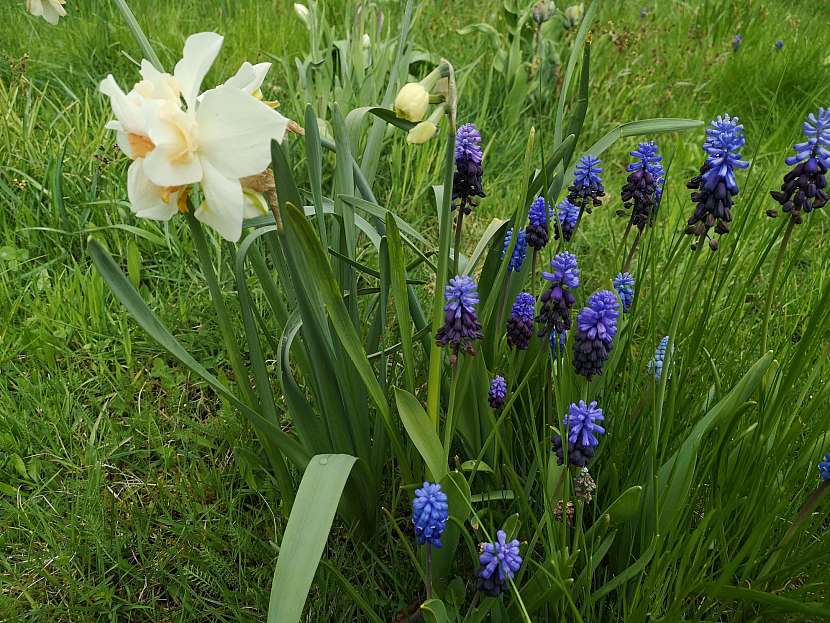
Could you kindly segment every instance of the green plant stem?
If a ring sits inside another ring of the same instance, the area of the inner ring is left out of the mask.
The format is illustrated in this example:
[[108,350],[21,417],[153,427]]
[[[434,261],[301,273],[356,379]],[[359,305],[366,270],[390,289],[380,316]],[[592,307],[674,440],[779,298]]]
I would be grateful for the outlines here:
[[638,229],[636,236],[632,244],[632,246],[624,263],[622,269],[623,273],[627,272],[633,259],[634,255],[642,237],[643,230]]
[[462,232],[463,217],[464,215],[462,207],[459,205],[456,221],[454,247],[454,251],[453,255],[454,259],[454,267],[453,274],[456,275],[459,273],[460,251]]
[[763,356],[767,349],[768,328],[771,311],[772,299],[774,295],[778,274],[784,258],[787,246],[796,223],[794,219],[790,216],[790,221],[782,238],[781,242],[773,267],[766,297],[762,328],[760,355]]
[[428,543],[426,549],[426,568],[425,581],[426,599],[428,600],[432,599],[433,590],[432,589],[432,549],[431,544]]
[[462,361],[460,358],[452,368],[452,380],[450,386],[450,392],[447,410],[444,432],[444,440],[443,442],[446,462],[448,465],[452,439],[454,435],[456,403],[456,398],[460,374],[457,366],[463,365]]

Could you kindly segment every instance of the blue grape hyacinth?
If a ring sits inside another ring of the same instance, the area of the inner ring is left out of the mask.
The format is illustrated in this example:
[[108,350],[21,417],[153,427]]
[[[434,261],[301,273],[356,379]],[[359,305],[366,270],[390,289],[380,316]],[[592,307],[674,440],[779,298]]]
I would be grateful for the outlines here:
[[553,272],[542,272],[543,278],[550,283],[549,287],[540,297],[542,305],[536,321],[542,325],[538,337],[545,337],[555,330],[560,333],[568,330],[571,325],[570,311],[576,301],[570,290],[579,286],[580,280],[576,256],[568,252],[564,252],[555,256],[550,263]]
[[[577,403],[571,403],[568,414],[563,417],[563,431],[567,431],[567,464],[581,467],[585,467],[595,453],[599,440],[597,436],[605,434],[605,428],[598,423],[605,420],[603,412],[597,405],[596,401],[587,404],[582,399]],[[559,465],[563,465],[565,461],[565,446],[562,435],[554,435],[552,439],[552,446]]]
[[733,51],[737,52],[739,49],[743,39],[743,36],[740,34],[736,34],[733,39],[732,42]]
[[459,127],[456,133],[455,156],[456,170],[453,177],[452,204],[453,209],[460,208],[463,214],[470,214],[473,208],[477,206],[476,198],[482,198],[486,196],[482,187],[482,164],[483,153],[480,146],[481,136],[474,124],[468,123]]
[[604,170],[599,166],[601,162],[598,158],[587,153],[580,159],[575,167],[573,184],[569,187],[568,201],[579,207],[580,213],[584,211],[590,214],[593,208],[601,205],[600,198],[605,195],[604,188],[600,174]]
[[570,241],[576,226],[580,209],[566,198],[556,206],[557,224],[554,235],[557,240],[560,238],[560,234],[566,241]]
[[830,481],[830,453],[827,453],[824,457],[823,461],[819,462],[818,467],[820,475],[823,481]]
[[[826,174],[830,165],[830,109],[820,108],[817,113],[810,113],[802,126],[806,140],[793,146],[795,154],[785,159],[786,164],[793,167],[784,177],[780,190],[771,192],[772,197],[793,220],[797,224],[803,223],[803,215],[825,206],[829,200],[825,189],[827,184]],[[777,216],[777,211],[771,210],[766,213],[772,217]]]
[[528,215],[528,224],[525,229],[527,245],[539,251],[547,245],[549,238],[549,216],[551,211],[550,206],[543,197],[537,197],[531,204]]
[[416,489],[412,507],[412,521],[418,545],[428,544],[439,549],[442,545],[440,539],[448,519],[448,502],[446,494],[442,490],[441,485],[436,483],[424,482],[422,488]]
[[[520,272],[526,256],[526,247],[527,249],[526,235],[524,230],[519,230],[517,238],[512,255],[508,263],[508,271],[513,272]],[[513,228],[507,230],[504,240],[501,258],[503,259],[509,248],[512,241],[513,233]]]
[[669,336],[664,336],[659,343],[652,359],[648,364],[648,368],[654,375],[656,381],[660,381],[662,374],[666,352],[669,340]]
[[628,272],[618,273],[616,277],[613,280],[613,286],[617,292],[621,300],[623,313],[627,313],[632,305],[634,297],[634,291],[635,281],[633,276]]
[[650,141],[639,143],[638,148],[629,153],[636,161],[628,165],[627,169],[629,173],[626,183],[622,188],[621,197],[624,208],[617,213],[622,216],[626,216],[626,210],[631,210],[629,223],[642,231],[648,225],[652,225],[658,208],[664,181],[664,171],[656,143]]
[[[743,127],[737,118],[725,114],[712,121],[706,131],[707,138],[702,147],[707,156],[699,174],[687,182],[687,187],[693,190],[691,198],[696,207],[694,213],[687,223],[686,233],[697,237],[708,236],[710,230],[714,227],[715,233],[721,235],[728,233],[732,215],[733,199],[739,192],[734,170],[747,168],[749,163],[741,159],[740,151],[744,144]],[[717,250],[717,242],[711,239],[710,246],[713,250]]]
[[491,381],[488,396],[490,407],[496,410],[502,409],[505,403],[507,388],[506,380],[500,375],[496,375]]
[[528,348],[529,341],[533,333],[533,329],[535,316],[535,299],[532,294],[525,292],[519,292],[511,309],[511,313],[508,319],[506,332],[508,345],[519,350],[524,350]]
[[436,341],[439,346],[448,346],[452,347],[451,362],[455,363],[459,351],[471,355],[475,354],[474,341],[482,339],[481,326],[478,320],[475,307],[479,301],[476,283],[469,275],[460,275],[451,279],[445,288],[445,318],[443,326],[439,328],[436,337]]
[[616,294],[607,290],[597,292],[590,297],[587,305],[578,313],[573,346],[573,361],[576,372],[590,381],[593,376],[601,375],[603,366],[613,348],[613,339],[616,334],[619,315],[619,302]]
[[784,46],[784,41],[780,39],[777,39],[774,45],[775,49],[780,51]]
[[521,567],[523,561],[520,552],[520,542],[515,539],[508,542],[506,532],[498,529],[496,536],[496,540],[491,543],[481,543],[480,548],[480,567],[477,574],[479,579],[478,586],[479,590],[489,596],[495,597],[507,589],[509,581],[513,579]]

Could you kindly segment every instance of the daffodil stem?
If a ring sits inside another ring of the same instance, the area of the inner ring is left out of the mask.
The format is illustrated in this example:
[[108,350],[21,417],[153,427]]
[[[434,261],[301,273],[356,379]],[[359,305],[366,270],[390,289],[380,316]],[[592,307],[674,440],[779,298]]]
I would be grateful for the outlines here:
[[771,313],[771,307],[778,275],[793,230],[795,225],[795,220],[791,217],[789,223],[781,241],[780,245],[773,267],[766,297],[765,304],[762,328],[760,356],[763,356],[767,349],[767,344],[769,321]]

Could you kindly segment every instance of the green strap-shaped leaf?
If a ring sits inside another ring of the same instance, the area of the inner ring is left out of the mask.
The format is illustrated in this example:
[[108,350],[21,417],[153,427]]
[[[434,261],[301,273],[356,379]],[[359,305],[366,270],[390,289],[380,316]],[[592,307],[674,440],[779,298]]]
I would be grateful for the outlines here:
[[406,287],[406,267],[404,262],[402,241],[396,221],[391,213],[387,213],[386,226],[393,298],[398,320],[398,324],[404,356],[405,364],[404,368],[408,392],[413,393],[415,386],[415,361],[411,320],[408,295]]
[[267,619],[268,623],[296,623],[300,620],[308,593],[322,555],[344,486],[357,458],[342,454],[325,454],[312,457],[304,473],[283,537],[273,578]]
[[794,614],[801,614],[814,617],[830,618],[830,607],[824,603],[808,602],[798,599],[793,599],[757,590],[742,587],[722,586],[713,583],[704,585],[702,593],[716,598],[757,604],[768,607],[772,610]]
[[440,599],[433,598],[424,602],[420,607],[421,613],[426,623],[446,623],[449,621],[446,607]]
[[426,412],[416,398],[412,394],[395,387],[395,397],[400,417],[411,440],[423,459],[434,481],[440,481],[448,472],[443,446],[433,425]]

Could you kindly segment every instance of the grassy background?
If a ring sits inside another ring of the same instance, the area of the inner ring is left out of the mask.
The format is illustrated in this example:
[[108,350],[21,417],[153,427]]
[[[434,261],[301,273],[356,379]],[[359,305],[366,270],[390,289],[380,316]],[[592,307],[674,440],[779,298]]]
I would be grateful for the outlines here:
[[[134,220],[125,203],[125,164],[103,126],[110,113],[94,87],[110,71],[125,85],[136,75],[130,58],[140,54],[118,16],[102,0],[69,0],[70,16],[56,28],[27,16],[21,0],[0,5],[0,451],[0,621],[262,620],[282,524],[271,489],[247,458],[257,447],[232,410],[167,359],[112,299],[83,251],[87,233],[99,230],[117,258],[133,257],[132,274],[146,299],[187,348],[210,367],[226,368],[204,283],[195,271],[185,224],[174,219],[168,227]],[[582,143],[586,146],[620,122],[657,115],[708,119],[724,111],[741,116],[748,136],[746,154],[755,160],[743,193],[759,249],[778,224],[764,218],[764,189],[776,186],[784,170],[782,160],[806,112],[827,103],[830,81],[824,20],[815,19],[816,3],[737,0],[730,2],[648,2],[646,18],[640,18],[640,2],[607,2],[595,27],[591,103]],[[483,228],[490,216],[507,214],[520,180],[515,176],[530,125],[538,126],[544,138],[556,97],[553,89],[534,99],[518,128],[501,124],[498,89],[482,94],[492,52],[484,36],[454,34],[457,29],[479,20],[499,24],[499,1],[433,0],[420,6],[412,37],[418,46],[452,60],[462,75],[460,118],[480,124],[487,148],[486,199],[472,228]],[[227,42],[206,83],[219,82],[245,60],[281,59],[265,89],[295,119],[302,103],[292,90],[293,57],[305,50],[307,33],[285,0],[134,0],[131,4],[166,62],[176,59],[186,34],[204,29],[223,33]],[[800,312],[827,276],[827,214],[821,210],[798,235],[802,250],[774,309],[772,344],[793,340],[802,321]],[[397,206],[414,223],[433,225],[425,195],[436,178],[438,143],[407,151],[397,136],[389,147],[389,167],[379,172],[378,200]],[[409,601],[414,578],[389,565],[394,549],[377,556],[335,538],[326,555],[331,564],[347,571],[380,611],[391,613]],[[700,166],[700,132],[660,140],[670,168],[662,233],[673,233],[690,210],[683,182]],[[723,325],[731,337],[716,355],[726,382],[739,376],[756,355],[757,318],[751,316],[765,287],[765,272],[754,282],[747,303],[748,321]],[[597,211],[582,243],[597,259],[586,271],[600,275],[622,228],[610,209]],[[358,616],[328,574],[320,572],[308,620],[350,620]],[[616,198],[630,144],[619,143],[607,154],[607,189]],[[64,149],[62,191],[55,193],[52,172]],[[333,25],[341,22],[345,1],[326,3]],[[730,40],[739,31],[745,39],[734,54]],[[395,3],[390,3],[387,22],[395,24]],[[772,46],[779,37],[786,44],[779,53]]]

